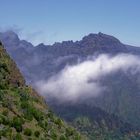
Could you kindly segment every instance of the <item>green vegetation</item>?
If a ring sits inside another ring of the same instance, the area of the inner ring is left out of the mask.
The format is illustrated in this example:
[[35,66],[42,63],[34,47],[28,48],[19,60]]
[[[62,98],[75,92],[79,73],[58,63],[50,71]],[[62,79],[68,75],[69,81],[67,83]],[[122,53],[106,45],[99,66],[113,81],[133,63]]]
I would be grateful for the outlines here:
[[[116,129],[112,128],[112,129],[113,130],[109,129],[108,124],[105,124],[105,120],[101,120],[103,121],[101,122],[92,121],[85,117],[80,117],[78,118],[74,121],[72,125],[76,127],[79,131],[85,135],[87,135],[87,137],[91,140],[139,140],[140,138],[139,132],[137,131],[132,131],[130,130],[131,131],[124,133],[126,132],[121,132],[117,127]],[[128,129],[130,128],[125,128]]]
[[17,68],[15,63],[11,60],[9,56],[6,52],[2,46],[0,46],[0,139],[13,140],[60,140],[77,140],[77,136],[78,136],[80,140],[84,139],[85,140],[75,129],[69,126],[59,118],[54,115],[49,109],[45,103],[42,97],[41,97],[30,87],[25,85],[25,82],[22,76]]
[[[81,132],[81,134],[85,135],[86,136],[91,140],[136,140],[140,139],[140,129],[135,127],[128,123],[123,121],[118,117],[112,114],[108,114],[108,113],[98,108],[94,107],[90,108],[90,106],[84,105],[78,106],[80,105],[66,105],[66,104],[61,106],[61,110],[59,109],[57,105],[53,108],[58,115],[62,118],[63,118],[68,122],[74,127]],[[68,137],[72,132],[69,128],[68,132],[66,129],[66,133]],[[82,111],[86,109],[86,113]],[[62,135],[62,139],[64,139],[63,137]]]

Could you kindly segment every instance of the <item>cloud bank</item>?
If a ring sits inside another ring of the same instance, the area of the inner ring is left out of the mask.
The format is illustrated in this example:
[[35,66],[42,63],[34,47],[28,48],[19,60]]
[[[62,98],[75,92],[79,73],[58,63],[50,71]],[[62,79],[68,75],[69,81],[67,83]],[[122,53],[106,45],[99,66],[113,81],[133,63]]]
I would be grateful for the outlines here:
[[63,70],[46,81],[40,81],[36,83],[36,87],[37,89],[44,97],[49,98],[49,97],[57,99],[59,101],[71,101],[75,102],[78,100],[83,100],[87,98],[96,97],[102,93],[107,88],[100,85],[100,79],[104,76],[106,75],[117,71],[120,70],[124,72],[127,72],[128,70],[133,74],[139,71],[140,71],[140,66],[139,57],[131,54],[121,54],[114,56],[113,57],[105,54],[102,54],[95,58],[94,57],[78,63],[76,65],[70,66],[66,66]]

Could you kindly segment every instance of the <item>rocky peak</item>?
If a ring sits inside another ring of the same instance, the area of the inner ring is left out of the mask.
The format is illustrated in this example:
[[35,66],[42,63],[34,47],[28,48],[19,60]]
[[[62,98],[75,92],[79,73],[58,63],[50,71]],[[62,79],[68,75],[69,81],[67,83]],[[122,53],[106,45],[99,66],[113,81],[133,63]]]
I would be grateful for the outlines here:
[[0,33],[0,36],[3,36],[0,38],[4,39],[1,41],[5,40],[8,40],[16,42],[20,40],[19,39],[18,35],[14,32],[10,30],[11,31],[5,31],[7,32]]
[[111,47],[112,46],[116,46],[121,45],[121,42],[116,38],[112,36],[104,34],[100,32],[97,34],[92,34],[92,33],[84,37],[83,38],[80,42],[82,45],[82,46],[86,46],[97,47],[107,46]]

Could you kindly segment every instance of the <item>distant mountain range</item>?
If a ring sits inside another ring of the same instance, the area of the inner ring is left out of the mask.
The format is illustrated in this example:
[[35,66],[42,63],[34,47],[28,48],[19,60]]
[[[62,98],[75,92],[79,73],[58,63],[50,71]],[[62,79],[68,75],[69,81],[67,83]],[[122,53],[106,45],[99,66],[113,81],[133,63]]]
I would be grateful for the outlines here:
[[34,46],[29,42],[25,40],[20,40],[17,34],[12,31],[6,31],[8,32],[0,33],[0,38],[5,46],[6,49],[11,56],[16,62],[23,74],[25,78],[28,83],[33,83],[40,79],[45,79],[62,69],[64,68],[67,63],[73,64],[80,56],[80,58],[84,58],[90,55],[95,55],[103,53],[109,53],[113,54],[120,53],[127,53],[140,54],[140,48],[123,44],[119,40],[114,37],[102,33],[94,34],[90,34],[86,36],[80,41],[72,42],[74,41],[64,41],[61,43],[55,43],[51,46],[52,45],[45,45],[42,43],[36,46]]
[[[100,139],[111,138],[115,140],[127,138],[134,139],[139,139],[140,117],[140,71],[138,65],[137,68],[129,67],[126,71],[119,69],[106,75],[103,75],[98,81],[102,86],[107,88],[100,96],[88,98],[81,101],[78,100],[77,103],[67,102],[61,103],[54,99],[48,96],[46,98],[49,104],[55,112],[66,120],[78,129],[83,133],[89,136],[90,139],[99,139],[99,135],[101,136]],[[138,47],[127,45],[120,42],[119,40],[112,36],[101,33],[95,34],[90,34],[82,38],[82,40],[74,42],[72,41],[64,41],[60,43],[55,43],[52,45],[45,45],[42,43],[36,46],[34,46],[29,42],[25,40],[20,40],[17,34],[11,31],[6,31],[8,32],[0,33],[0,39],[3,43],[6,49],[11,56],[15,61],[20,69],[25,78],[27,83],[33,85],[36,89],[36,81],[46,81],[55,75],[59,74],[68,66],[75,66],[79,61],[82,62],[89,58],[93,57],[97,58],[103,54],[108,55],[113,58],[119,54],[131,55],[139,59],[140,53],[140,48]],[[139,65],[139,60],[134,59],[134,62],[138,60],[137,64]],[[93,82],[94,80],[93,78],[88,82]],[[127,56],[125,62],[128,62],[132,60],[127,61]]]

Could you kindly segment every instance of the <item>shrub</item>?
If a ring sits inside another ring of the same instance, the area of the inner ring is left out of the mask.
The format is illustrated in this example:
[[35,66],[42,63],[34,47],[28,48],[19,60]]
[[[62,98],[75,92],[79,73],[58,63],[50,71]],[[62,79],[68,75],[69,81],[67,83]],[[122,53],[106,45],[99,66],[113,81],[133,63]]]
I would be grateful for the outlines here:
[[40,132],[39,131],[35,131],[34,134],[37,138],[38,137],[40,136]]
[[26,93],[20,93],[20,99],[21,101],[25,101],[29,100],[29,95]]
[[2,63],[0,65],[0,69],[2,69],[7,72],[9,72],[7,65],[8,64]]
[[55,132],[55,130],[51,130],[51,137],[53,140],[57,140],[57,136]]
[[43,113],[38,110],[34,109],[32,109],[32,112],[34,117],[37,121],[42,120],[43,120]]
[[60,138],[60,140],[67,140],[65,136],[63,135],[61,135]]
[[9,119],[7,117],[3,117],[1,118],[2,120],[2,124],[7,125],[10,123]]
[[7,134],[6,130],[2,130],[1,133],[2,136],[5,137],[6,137],[6,132]]
[[49,126],[48,125],[48,122],[46,120],[45,122],[45,127]]
[[28,106],[29,106],[27,101],[22,101],[21,104],[21,108],[24,109],[28,108]]
[[33,115],[28,111],[24,112],[24,118],[30,121],[34,120],[33,119]]
[[29,136],[33,135],[32,134],[32,133],[31,129],[27,128],[24,130],[24,135]]
[[66,136],[70,136],[73,135],[74,132],[73,132],[72,128],[66,128]]
[[[0,101],[2,101],[4,97],[4,92],[0,90],[0,97]],[[1,89],[1,83],[0,85],[0,89]]]
[[3,122],[3,120],[1,116],[0,117],[0,124],[4,123]]
[[16,129],[17,132],[22,132],[22,124],[24,123],[23,120],[17,117],[14,117],[12,122],[12,126]]
[[55,120],[55,125],[56,123],[59,127],[63,125],[61,124],[63,124],[61,119],[59,118]]
[[5,116],[9,115],[8,114],[8,110],[5,110],[1,113]]
[[[75,139],[73,140],[81,140],[81,137],[79,133],[77,133]],[[109,140],[109,139],[108,138],[108,140]]]
[[23,140],[21,134],[17,133],[13,140]]

